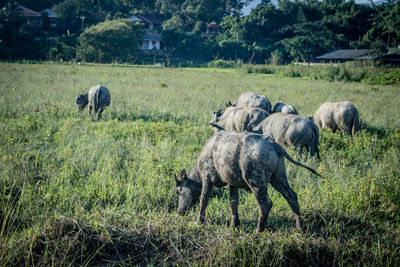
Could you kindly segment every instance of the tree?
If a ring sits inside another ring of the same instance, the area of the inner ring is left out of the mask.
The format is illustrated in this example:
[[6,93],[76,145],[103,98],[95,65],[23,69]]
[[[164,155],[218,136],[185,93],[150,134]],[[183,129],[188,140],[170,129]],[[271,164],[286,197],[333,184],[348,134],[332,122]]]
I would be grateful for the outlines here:
[[[16,2],[21,5],[38,12],[42,10],[47,8],[51,8],[54,5],[64,0],[39,0],[41,1],[35,0],[19,0]],[[1,7],[5,6],[8,1],[9,3],[9,0],[0,0],[0,7]]]
[[16,1],[8,1],[5,6],[5,7],[0,10],[0,21],[2,25],[2,28],[1,37],[7,41],[15,41],[18,37],[21,26],[25,23],[25,19],[21,16],[22,14],[22,9],[21,9]]
[[71,32],[77,32],[83,29],[84,25],[87,26],[93,25],[103,21],[106,16],[105,12],[102,8],[102,3],[98,3],[101,1],[91,0],[65,0],[57,4],[53,8],[54,11],[58,18],[63,21],[67,30]]
[[22,10],[16,1],[8,1],[4,7],[0,11],[0,58],[42,58],[42,56],[46,54],[47,44],[39,39],[37,42],[32,34],[21,34],[26,19],[22,15]]
[[142,25],[134,24],[128,20],[109,20],[87,28],[78,38],[79,44],[77,51],[77,55],[78,59],[86,61],[102,62],[123,61],[127,62],[135,60],[139,53],[138,49],[139,41],[141,38],[143,31]]
[[287,52],[288,52],[292,59],[296,61],[309,62],[317,55],[321,54],[324,50],[319,41],[309,36],[296,36],[289,39],[285,39],[279,42],[284,45]]
[[[366,33],[363,37],[363,40],[370,45],[382,52],[386,51],[390,48],[397,47],[400,43],[400,0],[390,0],[380,5],[376,5],[372,3],[374,11],[373,15],[371,17],[372,22],[372,26]],[[385,47],[381,45],[382,43],[386,44]]]

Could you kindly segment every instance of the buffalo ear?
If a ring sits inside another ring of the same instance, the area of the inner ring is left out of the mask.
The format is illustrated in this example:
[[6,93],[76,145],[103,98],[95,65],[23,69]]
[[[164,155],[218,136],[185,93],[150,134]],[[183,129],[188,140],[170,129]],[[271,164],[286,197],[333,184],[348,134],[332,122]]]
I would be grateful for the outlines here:
[[215,123],[209,122],[208,124],[212,127],[216,129],[218,131],[225,131],[225,129],[217,124]]
[[183,169],[180,171],[179,177],[180,175],[180,180],[182,181],[187,178],[186,171],[187,170]]

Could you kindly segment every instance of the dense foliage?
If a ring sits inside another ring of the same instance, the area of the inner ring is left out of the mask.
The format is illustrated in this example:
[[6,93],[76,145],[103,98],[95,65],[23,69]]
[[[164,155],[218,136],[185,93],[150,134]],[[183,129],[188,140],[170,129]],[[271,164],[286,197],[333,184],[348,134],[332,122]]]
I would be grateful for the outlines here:
[[134,25],[130,20],[113,20],[107,21],[92,26],[86,29],[78,38],[79,44],[77,51],[77,58],[84,61],[93,62],[129,61],[133,61],[138,55],[138,44],[143,31],[141,25]]
[[[82,34],[84,29],[107,20],[126,18],[135,13],[145,13],[154,15],[163,21],[162,29],[163,41],[168,50],[168,57],[208,60],[218,58],[277,64],[294,61],[308,62],[316,56],[333,49],[358,48],[366,48],[381,52],[397,49],[400,43],[400,0],[387,0],[379,4],[358,4],[354,1],[336,0],[313,0],[301,1],[279,0],[277,7],[268,0],[264,0],[246,16],[242,16],[242,8],[253,0],[189,0],[133,0],[129,1],[115,0],[88,0],[80,1],[74,0],[20,1],[20,3],[38,11],[46,7],[51,7],[59,19],[59,27],[48,32],[36,32],[31,36],[24,30],[23,23],[15,7],[17,2],[10,0],[2,0],[0,6],[6,7],[1,11],[0,24],[0,54],[1,58],[71,59],[71,51],[77,48],[80,44],[77,37]],[[220,25],[218,36],[206,34],[208,24],[213,21]],[[77,59],[94,60],[92,50],[80,50],[87,51],[88,55],[79,54]],[[49,42],[46,34],[50,34],[51,38]],[[128,54],[127,58],[122,60],[131,61]],[[68,43],[63,41],[69,39]]]
[[[6,64],[0,65],[0,217],[0,265],[136,265],[307,266],[342,266],[346,265],[399,266],[400,262],[400,183],[400,146],[399,87],[391,85],[369,85],[266,75],[254,75],[230,69],[197,69],[120,67],[108,65]],[[190,169],[206,141],[213,133],[207,124],[213,112],[225,106],[226,101],[235,99],[249,89],[268,96],[272,103],[282,100],[295,106],[302,116],[312,116],[322,102],[348,100],[353,102],[359,110],[362,131],[353,139],[326,131],[320,131],[320,160],[298,157],[295,149],[287,148],[288,152],[298,160],[316,169],[323,177],[318,177],[286,161],[289,185],[297,192],[305,224],[303,232],[296,231],[292,213],[284,198],[270,186],[269,191],[273,204],[266,231],[261,234],[255,234],[258,212],[253,194],[240,190],[239,208],[242,224],[235,232],[228,227],[231,215],[228,190],[215,188],[207,210],[207,225],[195,224],[198,206],[184,216],[178,216],[173,175],[183,168]],[[75,102],[76,93],[87,90],[98,82],[111,89],[111,106],[104,112],[103,121],[92,121],[86,111],[78,113]],[[359,70],[354,66],[349,72]]]

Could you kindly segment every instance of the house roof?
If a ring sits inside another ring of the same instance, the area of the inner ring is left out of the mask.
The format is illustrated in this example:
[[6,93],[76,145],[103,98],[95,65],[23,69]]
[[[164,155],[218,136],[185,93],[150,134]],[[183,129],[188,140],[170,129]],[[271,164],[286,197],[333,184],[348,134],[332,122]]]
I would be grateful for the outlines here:
[[211,21],[213,22],[209,23],[207,27],[212,28],[219,28],[220,27],[215,21]]
[[52,18],[56,17],[54,12],[48,8],[45,9],[39,12],[41,14],[46,12],[50,18]]
[[324,54],[320,56],[316,57],[316,59],[338,60],[345,59],[343,60],[348,60],[360,58],[362,56],[366,55],[371,51],[367,49],[344,49],[342,50],[337,50]]
[[22,11],[21,16],[24,17],[40,17],[40,14],[37,12],[27,8],[21,5],[18,5],[18,8]]
[[137,13],[129,18],[130,20],[135,21],[141,21],[147,23],[151,23],[157,25],[161,25],[162,23],[162,21],[161,21],[152,15],[148,14],[143,14]]
[[145,40],[157,40],[161,41],[162,39],[161,35],[154,31],[145,31],[145,33],[142,39]]
[[360,59],[367,60],[380,60],[387,61],[400,62],[400,55],[399,53],[389,52],[391,53],[387,53],[379,55],[364,56],[360,57]]

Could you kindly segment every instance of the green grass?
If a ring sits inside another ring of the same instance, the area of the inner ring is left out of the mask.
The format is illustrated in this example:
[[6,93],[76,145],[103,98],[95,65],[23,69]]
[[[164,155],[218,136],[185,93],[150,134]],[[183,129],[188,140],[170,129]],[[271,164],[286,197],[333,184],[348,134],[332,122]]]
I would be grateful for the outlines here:
[[[400,264],[400,167],[399,161],[400,149],[400,87],[393,85],[373,85],[315,80],[209,69],[144,68],[104,65],[83,66],[79,65],[0,63],[0,265],[200,265],[248,266],[304,265],[382,265],[395,266]],[[227,189],[214,190],[207,212],[207,225],[195,224],[197,207],[186,216],[178,216],[173,175],[183,168],[190,169],[212,131],[207,125],[213,111],[223,107],[228,100],[235,101],[240,93],[249,90],[266,95],[273,103],[282,100],[295,106],[302,115],[309,116],[325,101],[351,101],[358,107],[363,130],[355,139],[321,130],[320,144],[321,160],[300,159],[292,148],[286,150],[297,159],[316,169],[324,178],[319,178],[290,163],[286,163],[289,183],[297,191],[305,225],[303,233],[296,230],[292,214],[285,200],[271,187],[270,194],[273,204],[266,232],[255,234],[258,212],[253,195],[241,190],[239,209],[242,224],[236,231],[227,227],[231,217]],[[91,121],[86,111],[79,113],[74,102],[78,92],[85,91],[97,83],[110,88],[112,105],[104,112],[102,122]]]

